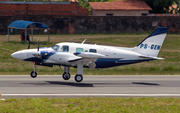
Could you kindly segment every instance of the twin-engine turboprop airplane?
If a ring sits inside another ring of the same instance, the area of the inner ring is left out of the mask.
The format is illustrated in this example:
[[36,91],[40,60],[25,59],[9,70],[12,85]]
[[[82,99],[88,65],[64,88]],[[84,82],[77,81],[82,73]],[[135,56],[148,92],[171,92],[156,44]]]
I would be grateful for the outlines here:
[[59,43],[51,47],[47,48],[39,48],[39,43],[38,45],[38,49],[30,49],[18,51],[14,53],[11,55],[13,58],[21,60],[26,61],[34,62],[34,69],[31,73],[31,77],[34,78],[38,75],[37,74],[35,70],[36,65],[47,66],[51,67],[54,65],[64,66],[64,72],[62,76],[64,80],[66,80],[70,79],[70,67],[74,67],[77,68],[77,74],[75,77],[75,81],[80,83],[83,79],[83,68],[89,68],[93,70],[96,69],[107,68],[124,65],[131,64],[148,61],[159,59],[163,59],[164,58],[159,58],[157,57],[167,33],[169,28],[163,27],[158,27],[158,28],[141,42],[138,45],[133,48],[127,48],[108,46],[84,44],[85,40],[81,43]]

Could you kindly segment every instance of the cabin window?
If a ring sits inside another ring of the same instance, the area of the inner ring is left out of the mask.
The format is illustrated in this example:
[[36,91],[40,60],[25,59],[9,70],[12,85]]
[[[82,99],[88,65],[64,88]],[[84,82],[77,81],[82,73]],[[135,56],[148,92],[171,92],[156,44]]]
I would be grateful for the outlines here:
[[61,47],[59,45],[55,45],[51,47],[51,48],[56,51]]
[[95,49],[89,49],[89,52],[97,53],[97,50]]
[[60,52],[69,52],[69,46],[67,45],[63,45],[60,50]]
[[76,48],[76,52],[83,52],[83,48]]

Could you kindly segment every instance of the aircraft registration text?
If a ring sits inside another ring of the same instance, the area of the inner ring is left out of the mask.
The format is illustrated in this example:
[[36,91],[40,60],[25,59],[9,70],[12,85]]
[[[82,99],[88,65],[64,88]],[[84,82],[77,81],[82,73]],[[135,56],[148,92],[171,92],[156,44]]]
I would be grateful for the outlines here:
[[162,45],[156,45],[152,44],[152,45],[145,44],[141,44],[140,47],[140,48],[144,48],[145,49],[149,48],[153,50],[160,50],[161,46]]

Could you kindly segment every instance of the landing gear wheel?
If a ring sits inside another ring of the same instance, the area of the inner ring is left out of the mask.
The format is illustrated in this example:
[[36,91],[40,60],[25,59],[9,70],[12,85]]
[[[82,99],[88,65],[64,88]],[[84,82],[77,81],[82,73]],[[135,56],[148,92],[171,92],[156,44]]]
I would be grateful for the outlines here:
[[62,76],[64,80],[69,80],[71,76],[69,73],[65,72],[64,72]]
[[30,75],[33,79],[34,78],[37,77],[37,73],[33,71],[32,71]]
[[83,80],[83,76],[79,74],[78,73],[75,77],[75,81],[77,82],[81,82]]

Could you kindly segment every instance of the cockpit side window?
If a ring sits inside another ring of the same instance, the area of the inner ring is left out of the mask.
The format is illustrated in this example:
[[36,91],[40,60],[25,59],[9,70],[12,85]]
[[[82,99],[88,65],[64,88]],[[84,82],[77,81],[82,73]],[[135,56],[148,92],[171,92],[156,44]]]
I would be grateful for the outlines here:
[[69,52],[69,46],[67,45],[63,45],[60,50],[60,52]]
[[56,51],[61,47],[59,45],[55,45],[51,47],[51,48]]

